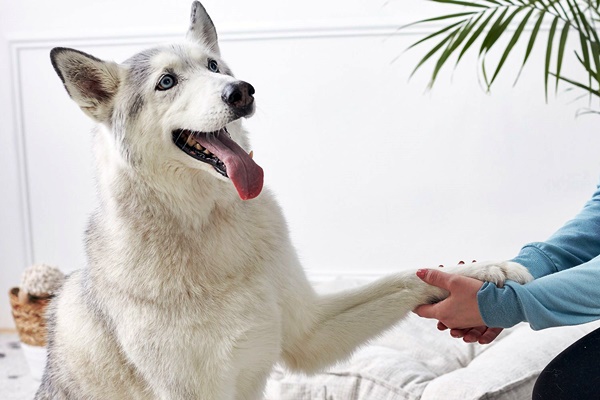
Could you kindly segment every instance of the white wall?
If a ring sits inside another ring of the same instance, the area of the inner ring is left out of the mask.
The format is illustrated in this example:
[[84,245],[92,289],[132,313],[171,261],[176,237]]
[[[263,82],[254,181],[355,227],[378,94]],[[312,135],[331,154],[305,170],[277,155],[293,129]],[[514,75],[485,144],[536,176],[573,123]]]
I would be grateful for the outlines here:
[[[407,81],[420,53],[401,53],[410,43],[423,35],[423,29],[398,33],[395,27],[443,11],[433,3],[416,0],[381,1],[204,1],[220,33],[223,54],[239,77],[252,83],[257,90],[258,113],[246,123],[252,133],[257,161],[265,168],[266,184],[274,190],[284,207],[296,245],[311,275],[373,274],[469,259],[509,258],[527,241],[543,240],[579,209],[593,191],[600,171],[598,117],[574,118],[575,112],[586,103],[568,104],[574,94],[564,94],[544,104],[540,61],[527,67],[518,86],[511,88],[517,65],[507,66],[507,74],[490,95],[484,93],[475,77],[475,59],[468,59],[454,74],[444,73],[432,92],[425,92],[428,77],[425,71]],[[85,264],[81,239],[87,216],[95,205],[88,130],[92,125],[69,99],[50,65],[47,52],[54,46],[72,46],[104,58],[123,60],[129,53],[155,42],[176,38],[187,26],[190,1],[167,2],[130,0],[87,2],[56,0],[52,2],[0,0],[0,75],[6,78],[0,96],[0,180],[4,188],[0,201],[0,293],[17,284],[23,267],[32,262],[49,262],[69,271]],[[12,326],[6,301],[0,300],[0,327]]]

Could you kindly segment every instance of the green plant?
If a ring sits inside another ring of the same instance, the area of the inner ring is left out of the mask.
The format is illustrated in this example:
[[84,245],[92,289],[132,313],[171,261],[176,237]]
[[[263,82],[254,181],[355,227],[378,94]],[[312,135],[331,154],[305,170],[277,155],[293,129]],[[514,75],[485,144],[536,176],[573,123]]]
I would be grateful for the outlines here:
[[[513,57],[515,45],[521,40],[526,39],[527,45],[515,84],[528,60],[536,42],[547,28],[548,32],[545,47],[544,78],[546,99],[547,99],[550,77],[554,77],[556,91],[562,81],[585,91],[589,97],[600,97],[600,40],[595,26],[600,20],[600,0],[474,0],[470,1],[452,0],[427,0],[459,7],[459,12],[421,20],[406,26],[430,23],[443,23],[445,26],[412,44],[409,49],[427,42],[435,41],[435,44],[418,63],[414,70],[413,74],[429,60],[435,61],[429,87],[432,87],[440,71],[452,56],[456,56],[455,67],[459,63],[467,51],[478,46],[480,70],[487,90],[492,86],[509,57]],[[587,76],[587,81],[583,82],[564,76],[562,67],[568,40],[570,34],[578,35],[578,44],[574,54]],[[494,67],[490,68],[486,62],[493,47],[500,47],[497,43],[506,43]]]

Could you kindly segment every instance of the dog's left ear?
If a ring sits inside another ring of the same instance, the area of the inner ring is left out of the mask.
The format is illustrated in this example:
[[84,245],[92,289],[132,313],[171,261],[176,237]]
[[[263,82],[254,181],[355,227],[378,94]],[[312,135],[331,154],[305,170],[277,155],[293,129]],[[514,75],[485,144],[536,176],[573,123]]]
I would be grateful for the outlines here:
[[50,54],[52,64],[70,96],[87,115],[98,122],[106,122],[110,119],[114,100],[119,88],[121,77],[120,67],[116,63],[103,61],[77,50],[66,48],[53,48]]
[[220,54],[218,43],[218,38],[214,24],[205,9],[199,1],[194,1],[192,5],[190,20],[190,26],[186,36],[197,43],[207,47],[211,51],[217,54]]

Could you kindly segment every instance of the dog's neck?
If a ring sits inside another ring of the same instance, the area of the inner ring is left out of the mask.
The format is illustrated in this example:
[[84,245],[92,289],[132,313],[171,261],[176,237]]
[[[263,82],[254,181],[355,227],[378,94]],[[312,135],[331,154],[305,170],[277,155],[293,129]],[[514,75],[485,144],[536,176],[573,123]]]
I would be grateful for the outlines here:
[[[115,149],[113,143],[103,143],[101,138],[95,145],[98,159],[97,177],[100,200],[99,209],[92,221],[94,234],[108,239],[88,241],[88,257],[94,279],[109,280],[113,286],[120,286],[133,274],[146,283],[136,296],[157,299],[171,292],[177,294],[185,287],[199,286],[198,282],[182,282],[179,277],[186,276],[193,280],[202,281],[222,282],[229,276],[243,273],[240,269],[248,268],[245,259],[252,248],[251,243],[248,250],[233,252],[234,243],[218,241],[218,237],[236,237],[222,232],[235,228],[235,219],[244,218],[249,205],[239,199],[234,189],[205,172],[181,168],[155,166],[152,170],[140,166],[133,168],[125,162]],[[108,263],[95,258],[111,254],[111,263],[122,266],[112,270],[111,274],[95,269]],[[170,265],[165,265],[163,254],[170,254]],[[196,271],[192,275],[181,270],[192,268]],[[130,292],[138,289],[128,288]]]
[[204,171],[165,163],[159,163],[152,160],[138,160],[132,163],[124,158],[106,132],[96,131],[95,149],[97,158],[97,180],[102,211],[129,224],[138,219],[146,220],[151,219],[172,225],[178,225],[186,231],[202,230],[209,223],[216,208],[230,208],[239,200],[232,186],[228,188],[227,183],[219,180]]

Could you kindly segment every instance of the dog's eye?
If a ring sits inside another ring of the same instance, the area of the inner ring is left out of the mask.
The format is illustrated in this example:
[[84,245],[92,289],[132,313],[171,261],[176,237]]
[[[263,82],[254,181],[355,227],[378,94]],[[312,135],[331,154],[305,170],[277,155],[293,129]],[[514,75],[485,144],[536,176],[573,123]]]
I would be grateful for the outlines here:
[[208,62],[208,69],[212,72],[218,73],[219,71],[219,69],[217,61],[210,59]]
[[173,87],[177,84],[177,80],[174,76],[169,74],[164,74],[160,79],[156,87],[157,90],[161,90],[162,91],[167,90]]

